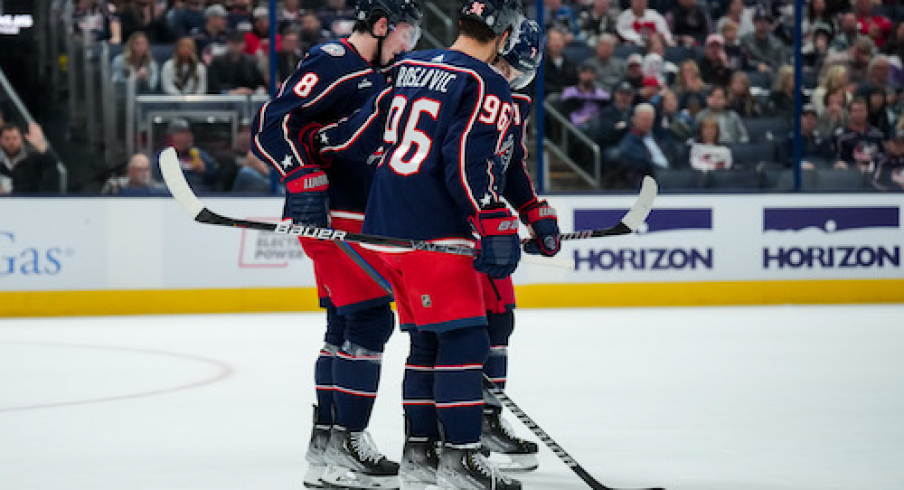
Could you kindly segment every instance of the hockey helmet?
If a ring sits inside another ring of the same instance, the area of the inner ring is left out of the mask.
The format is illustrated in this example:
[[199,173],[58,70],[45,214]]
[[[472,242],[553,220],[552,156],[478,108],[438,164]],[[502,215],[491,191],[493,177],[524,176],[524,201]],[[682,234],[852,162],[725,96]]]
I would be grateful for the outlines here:
[[393,28],[400,23],[406,23],[416,26],[420,26],[423,15],[421,8],[416,0],[359,0],[356,6],[356,19],[370,24],[381,18],[386,18],[391,28]]
[[511,50],[502,55],[506,62],[519,73],[509,82],[513,89],[519,90],[524,88],[532,81],[543,58],[543,39],[539,24],[531,19],[524,19],[520,25],[517,40]]
[[465,0],[461,10],[461,18],[472,18],[480,21],[490,28],[497,37],[508,31],[510,35],[506,44],[501,50],[502,55],[511,50],[518,38],[518,30],[523,18],[523,12],[520,0]]

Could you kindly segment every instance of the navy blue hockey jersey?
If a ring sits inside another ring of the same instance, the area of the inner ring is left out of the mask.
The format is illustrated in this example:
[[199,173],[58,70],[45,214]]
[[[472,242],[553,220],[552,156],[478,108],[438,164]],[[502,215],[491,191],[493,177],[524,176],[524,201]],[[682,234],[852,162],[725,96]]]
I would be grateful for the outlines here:
[[[364,106],[371,97],[385,88],[385,76],[373,70],[369,62],[364,59],[346,39],[314,46],[301,62],[293,75],[285,82],[277,96],[262,106],[252,125],[252,150],[258,158],[273,165],[282,177],[303,165],[312,165],[297,139],[300,129],[310,123],[329,124],[347,116]],[[360,213],[364,211],[374,169],[363,160],[350,161],[339,155],[326,170],[329,181],[330,209]]]
[[500,154],[515,111],[508,83],[498,71],[486,63],[458,51],[446,50],[429,50],[410,54],[392,68],[390,78],[394,83],[378,95],[365,108],[348,119],[324,129],[324,153],[342,155],[349,159],[367,159],[373,152],[381,153],[381,159],[375,174],[364,224],[364,232],[421,240],[470,239],[471,233],[467,218],[482,208],[499,201],[504,168]]
[[531,106],[531,98],[527,95],[515,93],[513,99],[515,103],[512,123],[504,145],[504,150],[510,146],[510,159],[503,153],[506,165],[505,184],[503,195],[510,205],[520,212],[522,208],[537,201],[538,197],[527,169],[525,160],[527,156],[526,137],[527,127]]

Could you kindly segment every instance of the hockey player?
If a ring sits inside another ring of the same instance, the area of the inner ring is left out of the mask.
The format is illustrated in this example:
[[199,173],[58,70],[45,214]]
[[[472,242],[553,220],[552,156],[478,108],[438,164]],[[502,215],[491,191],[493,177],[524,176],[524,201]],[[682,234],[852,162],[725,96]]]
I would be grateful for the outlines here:
[[[553,256],[560,250],[559,232],[555,210],[537,196],[524,162],[526,155],[526,127],[531,107],[531,97],[520,93],[512,93],[515,104],[511,128],[503,143],[504,164],[506,165],[504,197],[509,204],[518,211],[521,221],[527,225],[534,238],[523,247],[526,253]],[[491,347],[488,359],[484,366],[484,373],[503,390],[506,382],[508,343],[514,327],[515,294],[511,278],[495,279],[483,273],[482,278]],[[501,418],[502,406],[497,398],[485,391],[482,443],[485,449],[504,455],[506,461],[497,461],[500,468],[511,471],[528,471],[538,468],[538,444],[516,437],[509,424]],[[519,38],[513,49],[498,59],[495,65],[508,79],[513,90],[522,90],[531,82],[542,59],[542,35],[539,25],[533,20],[526,19],[521,23]]]
[[[373,170],[360,160],[346,160],[339,156],[328,166],[315,157],[306,141],[316,128],[349,115],[386,86],[382,70],[403,53],[412,49],[419,35],[420,7],[413,0],[362,0],[357,4],[354,31],[348,38],[315,46],[280,90],[279,94],[260,109],[253,124],[253,150],[257,157],[274,165],[287,189],[283,216],[297,223],[360,232]],[[313,262],[322,307],[327,309],[327,333],[315,369],[317,396],[311,440],[306,457],[309,463],[304,485],[316,487],[326,484],[349,488],[398,488],[398,465],[379,453],[366,431],[378,385],[383,348],[393,329],[393,317],[390,308],[391,297],[353,261],[350,254],[367,253],[330,242],[301,239],[302,246]]]
[[[341,124],[328,126],[321,134],[325,154],[345,154],[347,158],[367,159],[382,144],[382,156],[373,180],[363,232],[434,242],[473,245],[473,232],[481,238],[478,258],[421,251],[379,253],[389,272],[403,328],[409,329],[411,344],[403,388],[408,437],[403,452],[402,479],[407,489],[436,484],[445,489],[521,489],[520,483],[507,477],[490,465],[480,450],[483,401],[481,386],[482,370],[490,348],[478,271],[500,279],[513,273],[520,257],[517,220],[501,201],[503,139],[511,123],[514,107],[507,81],[489,64],[511,48],[521,17],[518,0],[470,0],[462,7],[459,36],[450,49],[423,51],[408,56],[394,66],[391,76],[393,84],[373,100],[373,109],[363,110]],[[443,445],[437,461],[434,443],[440,439],[441,426]]]

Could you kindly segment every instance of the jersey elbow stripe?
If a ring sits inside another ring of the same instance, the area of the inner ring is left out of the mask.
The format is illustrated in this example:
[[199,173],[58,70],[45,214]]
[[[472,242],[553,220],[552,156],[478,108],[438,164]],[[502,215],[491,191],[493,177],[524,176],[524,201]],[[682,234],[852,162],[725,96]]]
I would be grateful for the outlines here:
[[304,166],[306,162],[302,159],[300,154],[295,143],[292,139],[289,134],[288,126],[288,122],[291,117],[291,112],[283,118],[282,127],[282,131],[284,139],[295,156],[298,162],[299,166]]
[[317,103],[327,95],[340,84],[346,81],[357,77],[366,75],[374,71],[370,69],[366,69],[351,73],[339,78],[329,85],[319,94],[313,99],[301,105],[302,108],[307,108]]
[[253,141],[256,147],[266,158],[271,165],[276,168],[279,173],[284,176],[285,174],[281,167],[275,159],[265,150],[263,146],[260,142],[260,134],[254,136]]

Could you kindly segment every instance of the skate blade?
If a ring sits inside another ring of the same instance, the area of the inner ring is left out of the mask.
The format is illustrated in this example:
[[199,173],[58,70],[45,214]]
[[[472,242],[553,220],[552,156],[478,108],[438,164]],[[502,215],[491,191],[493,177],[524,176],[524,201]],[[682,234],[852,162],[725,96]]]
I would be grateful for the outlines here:
[[511,454],[497,453],[493,452],[489,458],[489,462],[501,470],[507,472],[527,472],[536,470],[540,464],[536,454]]
[[303,483],[306,488],[324,488],[324,484],[321,479],[321,478],[327,467],[326,465],[315,465],[311,464],[306,472]]
[[330,465],[322,475],[321,480],[324,486],[328,488],[356,489],[365,490],[396,490],[400,489],[399,480],[397,476],[374,476],[352,471],[346,468]]

